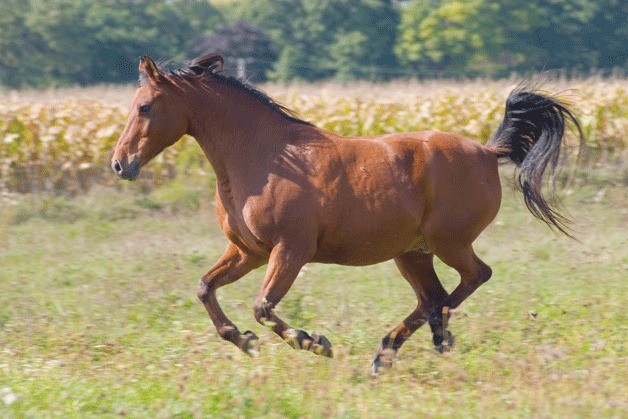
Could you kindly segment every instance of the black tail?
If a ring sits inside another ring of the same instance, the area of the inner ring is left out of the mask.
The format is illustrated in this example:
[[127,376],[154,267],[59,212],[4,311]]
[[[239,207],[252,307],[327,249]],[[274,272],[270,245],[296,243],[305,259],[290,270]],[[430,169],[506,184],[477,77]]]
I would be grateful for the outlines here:
[[524,195],[525,203],[530,212],[537,218],[554,228],[571,237],[567,230],[570,220],[559,213],[554,204],[553,196],[549,203],[542,192],[543,175],[548,167],[552,175],[555,171],[560,157],[566,120],[571,121],[577,129],[581,148],[584,143],[584,136],[578,121],[570,109],[557,98],[536,92],[532,89],[528,92],[525,86],[520,86],[509,95],[506,102],[505,118],[491,139],[487,142],[487,146],[500,157],[507,157],[519,167],[516,177],[516,185]]

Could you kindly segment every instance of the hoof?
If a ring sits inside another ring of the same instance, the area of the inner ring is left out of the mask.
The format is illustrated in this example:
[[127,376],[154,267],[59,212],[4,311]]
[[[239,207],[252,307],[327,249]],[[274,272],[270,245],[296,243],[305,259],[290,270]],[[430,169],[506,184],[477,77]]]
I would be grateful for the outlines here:
[[259,356],[260,350],[260,346],[258,337],[254,333],[250,331],[246,331],[241,335],[242,343],[241,349],[247,354],[255,358]]
[[305,349],[309,348],[312,343],[312,337],[305,332],[301,330],[297,329],[289,329],[283,332],[283,337],[286,342],[290,346],[295,349]]
[[377,351],[374,358],[372,363],[373,369],[373,375],[378,375],[381,369],[390,369],[394,362],[396,355],[396,351],[390,348],[385,348]]
[[325,336],[314,333],[311,336],[302,330],[296,329],[288,329],[283,334],[284,339],[292,348],[306,350],[322,356],[333,358],[332,346],[328,339]]
[[435,347],[438,352],[442,353],[450,351],[454,344],[454,336],[451,332],[447,331],[445,337],[435,334],[433,337]]
[[439,318],[434,319],[435,312],[432,316],[432,323],[430,323],[433,327],[433,342],[437,350],[441,353],[449,351],[453,345],[454,341],[454,337],[448,329],[448,322],[451,316],[450,308],[446,306],[442,308],[440,320]]
[[323,335],[318,334],[313,332],[312,337],[312,343],[309,349],[310,351],[315,353],[315,354],[331,358],[333,358],[332,346],[329,340]]

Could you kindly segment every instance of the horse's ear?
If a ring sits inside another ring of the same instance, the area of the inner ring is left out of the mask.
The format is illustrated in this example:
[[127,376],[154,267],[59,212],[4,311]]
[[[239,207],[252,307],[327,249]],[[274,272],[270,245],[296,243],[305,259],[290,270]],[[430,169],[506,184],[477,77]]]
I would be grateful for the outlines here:
[[201,67],[207,72],[213,74],[219,72],[223,70],[224,62],[224,58],[219,54],[210,54],[199,58],[194,61],[193,67]]
[[161,73],[159,69],[155,63],[150,57],[146,56],[141,56],[138,69],[140,73],[140,75],[144,75],[148,81],[152,84],[156,84],[160,81],[161,77]]

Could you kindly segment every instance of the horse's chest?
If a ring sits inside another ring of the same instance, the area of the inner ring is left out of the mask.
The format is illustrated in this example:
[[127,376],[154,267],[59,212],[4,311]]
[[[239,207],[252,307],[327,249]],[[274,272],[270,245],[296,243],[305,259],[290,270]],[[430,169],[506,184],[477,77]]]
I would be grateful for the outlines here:
[[262,227],[257,223],[251,221],[251,217],[250,210],[235,207],[232,201],[226,201],[219,198],[217,202],[217,210],[220,224],[222,229],[229,240],[237,245],[244,250],[248,250],[256,254],[263,255],[268,255],[272,249],[261,233]]
[[261,256],[266,256],[270,253],[271,249],[270,245],[260,238],[244,221],[241,216],[234,214],[225,214],[221,220],[221,226],[228,239],[242,249]]

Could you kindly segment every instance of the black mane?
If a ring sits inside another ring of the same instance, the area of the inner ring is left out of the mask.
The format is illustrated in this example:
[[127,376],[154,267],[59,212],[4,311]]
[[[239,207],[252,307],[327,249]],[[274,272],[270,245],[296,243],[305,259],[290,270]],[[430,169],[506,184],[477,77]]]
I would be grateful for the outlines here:
[[[210,79],[221,83],[247,93],[272,110],[278,113],[285,118],[293,122],[309,125],[313,124],[300,118],[296,112],[277,102],[262,91],[251,85],[233,76],[226,76],[222,74],[222,57],[216,54],[210,54],[196,59],[188,63],[183,67],[173,70],[164,69],[164,64],[160,64],[160,71],[173,81],[181,80],[185,80],[189,82],[195,82]],[[216,61],[220,61],[220,65],[216,65]]]

